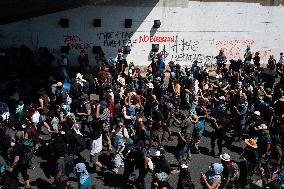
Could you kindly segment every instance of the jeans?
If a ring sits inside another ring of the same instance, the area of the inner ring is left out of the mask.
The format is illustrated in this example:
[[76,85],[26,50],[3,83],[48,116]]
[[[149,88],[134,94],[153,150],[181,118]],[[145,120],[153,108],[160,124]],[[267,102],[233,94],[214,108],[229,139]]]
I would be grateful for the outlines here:
[[189,146],[187,143],[183,148],[184,149],[182,149],[178,152],[177,157],[178,162],[182,162],[180,161],[184,160],[185,157],[188,157],[186,158],[190,160],[192,159],[190,151]]

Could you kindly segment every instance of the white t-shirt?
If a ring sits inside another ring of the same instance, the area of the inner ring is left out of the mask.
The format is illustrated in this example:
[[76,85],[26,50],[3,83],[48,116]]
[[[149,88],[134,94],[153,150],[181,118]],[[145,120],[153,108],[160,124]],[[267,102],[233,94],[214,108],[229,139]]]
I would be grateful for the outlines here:
[[31,119],[32,123],[38,124],[40,119],[40,115],[38,111],[37,111],[32,115]]

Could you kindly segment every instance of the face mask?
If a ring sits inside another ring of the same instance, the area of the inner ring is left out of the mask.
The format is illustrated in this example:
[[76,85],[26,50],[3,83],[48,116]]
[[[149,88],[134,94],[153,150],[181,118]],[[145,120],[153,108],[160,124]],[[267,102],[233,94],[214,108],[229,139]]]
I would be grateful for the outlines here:
[[11,147],[15,146],[15,143],[13,142],[11,142],[10,146],[11,144]]

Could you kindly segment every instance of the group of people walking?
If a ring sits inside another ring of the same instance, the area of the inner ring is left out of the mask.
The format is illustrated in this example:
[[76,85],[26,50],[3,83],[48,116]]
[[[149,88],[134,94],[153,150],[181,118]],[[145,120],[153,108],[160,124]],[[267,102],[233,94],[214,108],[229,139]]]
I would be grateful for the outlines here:
[[[282,52],[278,62],[271,55],[266,68],[262,67],[258,52],[253,57],[250,47],[246,49],[243,60],[231,60],[229,66],[223,50],[216,56],[217,66],[216,70],[201,66],[196,62],[185,68],[174,62],[165,63],[162,54],[155,53],[146,73],[142,73],[141,69],[128,61],[121,51],[116,58],[106,59],[102,51],[96,57],[97,67],[93,70],[89,68],[89,56],[82,50],[78,59],[81,71],[73,74],[67,56],[63,54],[58,63],[57,70],[48,65],[54,60],[54,56],[45,49],[39,51],[37,63],[31,50],[23,47],[16,52],[22,55],[20,59],[12,52],[1,58],[8,64],[0,79],[0,114],[1,154],[5,161],[5,165],[1,166],[1,184],[6,189],[19,187],[18,174],[22,175],[25,188],[31,188],[28,170],[35,167],[35,157],[45,159],[49,169],[48,175],[54,177],[49,186],[59,189],[76,187],[70,181],[70,175],[74,174],[78,180],[78,189],[95,188],[95,183],[91,173],[96,172],[99,176],[109,172],[123,175],[118,186],[124,188],[130,187],[132,177],[136,188],[147,188],[146,175],[152,174],[151,188],[174,188],[169,181],[173,175],[179,175],[177,189],[198,188],[191,178],[190,165],[195,163],[194,154],[201,154],[221,158],[218,162],[211,164],[207,172],[201,173],[200,180],[205,189],[248,187],[255,175],[259,175],[263,181],[263,185],[273,188],[280,188],[284,181],[282,173],[282,156],[284,116],[284,62]],[[242,143],[246,146],[240,154],[240,159],[232,160],[226,149],[234,142]],[[166,158],[167,152],[163,145],[171,143],[177,146],[171,151],[177,160],[174,168]],[[205,154],[199,149],[200,141],[211,139],[210,152]],[[109,157],[112,161],[106,161],[103,157]],[[27,62],[31,63],[26,66],[22,66]]]

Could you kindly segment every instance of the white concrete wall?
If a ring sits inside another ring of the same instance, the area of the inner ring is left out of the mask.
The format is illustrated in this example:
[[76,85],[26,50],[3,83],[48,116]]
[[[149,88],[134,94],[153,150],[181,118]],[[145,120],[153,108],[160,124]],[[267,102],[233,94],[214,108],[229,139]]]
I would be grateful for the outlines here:
[[[154,7],[127,7],[113,6],[103,7],[89,6],[56,13],[0,26],[0,47],[4,47],[19,46],[24,44],[34,49],[45,46],[50,48],[52,52],[58,56],[60,55],[60,46],[69,45],[71,48],[69,57],[72,63],[76,63],[80,48],[84,47],[87,51],[92,64],[95,62],[92,52],[92,45],[101,46],[105,52],[107,57],[115,57],[118,48],[122,47],[124,43],[130,45],[132,50],[130,55],[128,55],[128,60],[140,64],[149,64],[149,60],[148,56],[151,49],[151,43],[159,43],[161,51],[165,45],[166,62],[172,60],[184,64],[190,64],[196,59],[201,62],[210,62],[213,56],[217,55],[220,48],[224,48],[228,58],[242,58],[245,49],[247,45],[251,45],[253,52],[260,51],[262,61],[266,62],[270,54],[274,54],[277,59],[279,54],[284,48],[284,37],[281,35],[284,30],[284,6],[273,7],[269,6],[262,6],[256,3],[230,3],[212,2],[210,3],[190,1],[186,7],[171,7],[158,5]],[[61,28],[58,23],[59,19],[63,17],[70,19],[70,28]],[[166,42],[158,42],[144,41],[144,35],[146,40],[150,36],[165,37]],[[97,28],[93,27],[92,23],[94,18],[102,18],[102,28]],[[124,18],[129,18],[133,19],[133,23],[132,28],[124,28]],[[152,28],[154,19],[160,19],[162,23],[161,27],[157,29]]]

